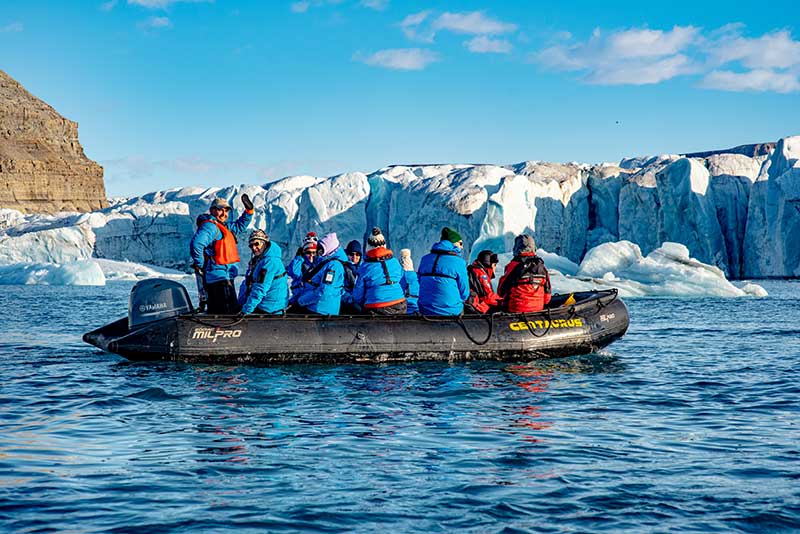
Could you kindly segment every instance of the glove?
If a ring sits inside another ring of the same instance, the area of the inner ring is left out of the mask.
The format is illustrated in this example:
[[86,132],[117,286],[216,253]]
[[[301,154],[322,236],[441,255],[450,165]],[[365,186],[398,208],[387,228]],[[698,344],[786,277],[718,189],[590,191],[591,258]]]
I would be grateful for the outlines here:
[[243,205],[247,211],[251,211],[255,208],[250,198],[247,194],[242,194],[241,196],[241,200]]
[[304,255],[304,251],[302,246],[297,249],[296,256],[302,256]]
[[195,264],[192,266],[195,273],[201,277],[205,276],[204,275],[204,273],[202,269],[199,265]]

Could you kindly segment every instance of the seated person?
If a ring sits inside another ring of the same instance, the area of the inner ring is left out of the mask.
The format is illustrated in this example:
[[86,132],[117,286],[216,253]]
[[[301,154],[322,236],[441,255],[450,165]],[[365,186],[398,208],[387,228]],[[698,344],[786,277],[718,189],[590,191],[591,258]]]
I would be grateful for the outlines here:
[[353,314],[359,311],[354,304],[353,297],[353,292],[362,258],[362,249],[360,241],[352,240],[348,244],[345,250],[347,261],[343,263],[345,277],[344,280],[344,292],[342,298],[342,305],[341,314]]
[[289,301],[289,306],[294,306],[305,288],[303,281],[304,276],[313,268],[317,252],[317,246],[318,240],[315,232],[308,232],[304,239],[301,247],[297,250],[296,255],[287,267],[287,273],[291,280],[291,295]]
[[420,312],[424,315],[456,316],[463,312],[464,302],[469,298],[469,288],[466,262],[460,257],[463,247],[462,237],[454,230],[444,227],[441,233],[440,241],[434,244],[430,252],[421,259],[418,275],[420,284],[420,290],[418,304]]
[[344,268],[342,264],[346,261],[346,257],[341,249],[336,233],[330,233],[319,240],[317,244],[318,256],[313,267],[303,278],[304,289],[297,300],[297,305],[306,311],[322,315],[339,315],[344,283]]
[[501,301],[500,296],[494,291],[491,280],[495,278],[495,269],[498,262],[498,256],[489,250],[482,250],[478,255],[475,261],[467,268],[469,277],[470,291],[469,306],[477,312],[482,314],[491,313],[499,310]]
[[399,282],[404,291],[407,307],[407,314],[412,315],[418,313],[419,283],[418,276],[414,269],[413,262],[410,249],[402,249],[401,254],[400,263],[403,270],[403,276]]
[[533,237],[528,235],[520,235],[515,238],[514,249],[514,258],[505,268],[505,273],[498,284],[498,294],[504,301],[503,310],[511,312],[534,312],[541,311],[551,298],[551,286],[548,272],[542,259],[535,254],[536,249]]
[[252,252],[244,281],[240,287],[238,302],[241,307],[241,315],[253,313],[268,314],[282,314],[287,306],[288,296],[288,286],[286,278],[286,272],[281,261],[281,249],[276,243],[271,243],[269,237],[263,230],[257,229],[251,233],[249,240],[249,247]]
[[406,315],[406,300],[400,283],[403,273],[401,266],[397,259],[393,257],[392,251],[386,247],[386,241],[379,228],[374,227],[367,241],[367,252],[360,268],[353,292],[353,298],[356,304],[366,311],[380,315]]

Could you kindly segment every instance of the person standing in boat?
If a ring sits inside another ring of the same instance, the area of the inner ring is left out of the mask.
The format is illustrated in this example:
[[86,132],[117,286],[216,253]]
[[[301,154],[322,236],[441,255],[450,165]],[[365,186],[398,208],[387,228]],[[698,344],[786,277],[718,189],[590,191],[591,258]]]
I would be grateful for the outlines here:
[[356,240],[352,240],[347,245],[345,252],[348,260],[343,264],[344,270],[344,290],[342,298],[342,308],[341,310],[343,314],[351,314],[359,312],[353,300],[353,291],[358,276],[358,272],[362,259],[362,247],[360,242]]
[[498,262],[498,256],[490,250],[482,250],[478,255],[475,261],[468,266],[470,293],[468,304],[475,311],[482,314],[492,313],[500,309],[501,299],[492,286],[492,281],[495,277],[495,269]]
[[317,253],[318,241],[316,233],[312,231],[307,233],[304,238],[302,246],[297,249],[296,255],[287,267],[287,273],[291,280],[291,294],[289,302],[290,307],[296,305],[297,300],[305,288],[303,280],[304,276],[313,268]]
[[536,255],[536,248],[534,238],[528,235],[520,235],[515,238],[513,253],[514,257],[510,263],[506,265],[505,272],[498,285],[498,294],[504,301],[503,309],[510,312],[534,312],[541,311],[551,298],[551,286],[548,272],[542,259]]
[[287,274],[281,261],[281,250],[277,243],[272,243],[268,235],[263,230],[257,229],[251,233],[248,243],[252,253],[252,257],[248,264],[245,280],[240,287],[239,298],[238,302],[241,307],[241,316],[253,313],[266,314],[282,314],[287,306],[288,294]]
[[313,267],[303,278],[304,288],[296,303],[306,311],[322,315],[338,315],[340,311],[341,301],[344,285],[344,269],[343,264],[347,259],[341,248],[336,233],[330,233],[319,240],[317,245],[318,257]]
[[397,259],[393,257],[392,251],[386,247],[386,241],[379,227],[374,227],[367,241],[367,249],[366,256],[359,269],[358,275],[353,292],[353,299],[358,306],[368,312],[379,315],[406,315],[406,300],[400,281],[403,275],[402,267]]
[[461,237],[455,230],[445,227],[441,233],[440,241],[434,244],[430,253],[422,257],[417,273],[419,277],[420,288],[418,304],[420,312],[424,315],[434,315],[451,316],[460,315],[463,311],[464,303],[469,297],[469,287],[466,263],[460,256],[463,249],[463,242]]
[[253,204],[246,193],[240,196],[245,210],[235,222],[228,223],[231,207],[225,198],[215,198],[209,209],[210,217],[199,226],[190,243],[190,253],[194,272],[202,277],[208,297],[207,312],[217,314],[238,313],[237,297],[233,281],[238,273],[237,264],[240,260],[235,235],[244,231],[251,222],[254,211]]
[[400,281],[400,284],[404,291],[407,307],[407,314],[412,315],[418,313],[419,283],[418,276],[414,269],[413,262],[410,249],[401,249],[400,263],[403,270],[403,275]]

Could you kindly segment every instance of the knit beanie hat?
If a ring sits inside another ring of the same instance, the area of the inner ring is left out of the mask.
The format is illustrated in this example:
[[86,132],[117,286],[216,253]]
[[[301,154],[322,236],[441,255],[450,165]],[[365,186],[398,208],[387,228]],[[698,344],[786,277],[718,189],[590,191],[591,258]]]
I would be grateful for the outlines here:
[[477,259],[480,264],[488,268],[490,268],[499,261],[497,254],[495,254],[490,250],[483,250],[478,253]]
[[442,229],[440,240],[444,241],[445,240],[455,243],[463,240],[459,233],[447,227]]
[[536,249],[535,241],[533,237],[529,235],[524,234],[522,235],[518,235],[515,239],[513,250],[514,257],[524,253],[535,253]]
[[367,249],[369,250],[380,247],[386,247],[386,241],[379,227],[374,227],[372,230],[370,235],[367,240]]
[[256,229],[251,232],[249,237],[248,244],[252,244],[253,242],[260,241],[268,244],[270,240],[268,235],[264,231],[260,229]]
[[351,240],[347,245],[345,250],[346,254],[350,254],[355,253],[362,255],[362,247],[360,242],[356,240]]
[[320,256],[327,256],[335,252],[339,248],[340,244],[336,233],[334,232],[328,234],[321,238],[318,242],[318,252]]
[[312,252],[316,252],[318,245],[318,240],[315,232],[312,231],[307,233],[304,239],[302,248],[304,253]]
[[411,257],[411,250],[406,248],[401,250],[400,263],[403,270],[406,271],[414,271],[413,261]]

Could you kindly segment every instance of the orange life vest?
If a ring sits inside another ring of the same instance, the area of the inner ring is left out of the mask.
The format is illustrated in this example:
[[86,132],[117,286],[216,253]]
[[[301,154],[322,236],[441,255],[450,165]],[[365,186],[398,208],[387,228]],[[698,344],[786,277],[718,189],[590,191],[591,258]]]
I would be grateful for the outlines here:
[[221,265],[227,265],[237,263],[240,261],[237,244],[235,237],[226,226],[213,219],[210,219],[204,222],[215,224],[222,233],[223,237],[214,243],[214,255],[213,259],[216,264]]

